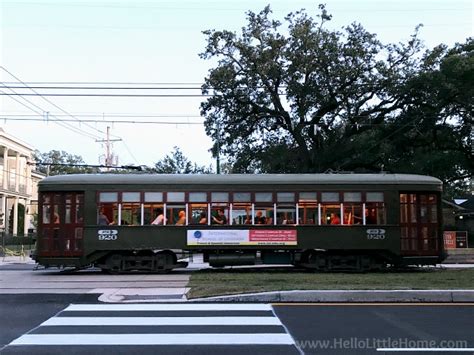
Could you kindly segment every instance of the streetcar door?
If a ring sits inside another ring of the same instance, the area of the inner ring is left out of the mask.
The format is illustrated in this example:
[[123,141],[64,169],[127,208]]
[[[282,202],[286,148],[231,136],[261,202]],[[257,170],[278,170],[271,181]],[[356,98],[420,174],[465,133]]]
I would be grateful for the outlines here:
[[401,249],[402,255],[435,255],[439,253],[439,198],[437,194],[431,193],[400,193],[400,216],[401,238]]
[[40,255],[49,256],[61,256],[68,257],[81,256],[83,252],[83,217],[84,195],[80,192],[54,192],[50,193],[42,193],[40,199],[40,224],[39,233]]

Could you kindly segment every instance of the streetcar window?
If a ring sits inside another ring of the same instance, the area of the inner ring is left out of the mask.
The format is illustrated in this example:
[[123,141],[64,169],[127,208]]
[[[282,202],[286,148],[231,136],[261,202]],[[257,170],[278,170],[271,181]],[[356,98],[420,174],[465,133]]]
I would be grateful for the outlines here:
[[343,213],[342,224],[346,225],[359,224],[363,224],[363,215],[362,194],[359,192],[344,192],[343,196],[344,198]]
[[367,192],[366,195],[366,201],[369,202],[384,202],[384,196],[383,192]]
[[166,216],[167,220],[166,224],[169,225],[185,225],[186,223],[184,220],[184,224],[182,218],[180,218],[180,214],[184,212],[185,218],[186,220],[185,210],[186,212],[186,206],[183,204],[167,204],[166,207]]
[[277,195],[277,201],[280,202],[289,202],[294,203],[295,199],[295,193],[291,192],[278,192]]
[[82,223],[83,221],[83,212],[84,206],[83,199],[83,195],[76,195],[75,217],[75,223]]
[[299,195],[299,203],[310,202],[316,202],[317,200],[317,193],[315,192],[300,192]]
[[385,218],[385,208],[384,203],[374,202],[368,202],[370,203],[366,203],[366,207],[365,214],[366,225],[384,224],[386,223]]
[[254,220],[254,224],[257,225],[273,225],[274,223],[274,207],[269,205],[264,205],[260,204],[260,205],[254,207],[254,213],[255,211]]
[[53,218],[52,223],[57,224],[59,224],[61,222],[60,219],[59,211],[59,207],[58,205],[54,205],[53,208]]
[[65,223],[71,223],[71,206],[72,208],[71,204],[66,204],[65,207]]
[[300,192],[299,195],[298,207],[299,209],[298,211],[299,219],[298,223],[305,225],[313,225],[318,224],[318,213],[317,196],[317,192]]
[[43,218],[42,219],[43,224],[50,224],[51,222],[51,205],[47,205],[43,204],[42,214]]
[[258,192],[256,193],[255,194],[255,202],[272,202],[273,200],[273,194],[268,192]]
[[98,209],[97,222],[99,225],[118,224],[118,204],[116,203],[101,203]]
[[299,215],[299,224],[307,224],[312,225],[317,224],[318,216],[318,207],[317,203],[313,202],[300,202],[298,207],[299,207],[298,213]]
[[[163,204],[158,203],[156,204],[146,203],[148,204],[144,204],[144,224],[147,225],[152,224],[155,220],[160,214],[164,214],[164,208]],[[159,221],[159,220],[155,222],[157,225],[161,225],[165,224],[164,221]]]
[[189,210],[190,216],[188,217],[189,223],[189,224],[202,225],[208,225],[209,220],[208,219],[208,204],[206,203],[202,204],[204,203],[198,204],[200,203],[196,203],[192,204],[189,204]]
[[361,202],[362,200],[362,196],[360,192],[344,192],[344,202]]
[[121,216],[120,225],[129,226],[133,226],[140,225],[141,223],[141,204],[139,203],[122,203],[121,206]]
[[225,192],[212,192],[211,195],[211,201],[214,202],[228,202],[229,200],[229,193]]
[[363,208],[362,204],[352,203],[344,203],[343,208],[343,225],[361,224],[363,223],[362,214]]
[[185,200],[185,193],[183,192],[168,192],[167,195],[167,201],[170,202],[184,202]]
[[407,194],[400,194],[400,203],[407,203],[408,201]]
[[226,203],[213,203],[211,206],[211,212],[210,221],[212,225],[216,225],[216,226],[229,224],[229,205]]
[[341,208],[340,204],[321,204],[321,224],[328,225],[340,225],[341,223]]
[[[240,225],[247,224],[252,224],[252,204],[250,203],[234,203],[232,206],[232,224]],[[235,193],[234,195],[234,200],[235,198]]]
[[101,192],[99,195],[99,202],[103,203],[114,202],[118,202],[118,193],[116,192]]
[[431,205],[430,208],[430,222],[433,223],[437,223],[438,218],[437,215],[437,206],[435,205]]
[[237,193],[233,193],[233,202],[251,202],[251,193],[247,192],[235,192]]
[[140,193],[138,192],[123,192],[122,195],[122,202],[140,202]]
[[190,192],[189,195],[188,200],[189,198],[189,202],[207,202],[207,193],[203,192]]
[[296,207],[293,205],[278,205],[277,208],[276,218],[277,224],[281,225],[292,224],[296,224]]
[[296,206],[294,205],[295,199],[295,193],[291,192],[280,192],[276,194],[278,203],[276,211],[276,224],[282,224],[280,225],[289,224],[296,224]]
[[324,202],[339,202],[339,193],[337,192],[322,192],[321,197],[321,201]]
[[163,193],[161,192],[145,192],[144,195],[144,201],[147,202],[163,202]]

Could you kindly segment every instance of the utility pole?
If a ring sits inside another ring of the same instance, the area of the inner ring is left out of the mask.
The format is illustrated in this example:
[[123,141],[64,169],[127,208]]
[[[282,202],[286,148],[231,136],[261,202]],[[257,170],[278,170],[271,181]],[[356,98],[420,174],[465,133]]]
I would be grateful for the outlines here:
[[220,129],[219,122],[217,122],[217,146],[216,163],[216,173],[219,174],[220,174]]
[[101,143],[105,143],[106,149],[105,162],[104,166],[105,165],[108,172],[111,166],[112,168],[113,162],[113,154],[111,148],[112,141],[113,142],[120,141],[123,139],[110,139],[110,128],[111,127],[107,126],[106,136],[106,140],[96,140],[96,142]]

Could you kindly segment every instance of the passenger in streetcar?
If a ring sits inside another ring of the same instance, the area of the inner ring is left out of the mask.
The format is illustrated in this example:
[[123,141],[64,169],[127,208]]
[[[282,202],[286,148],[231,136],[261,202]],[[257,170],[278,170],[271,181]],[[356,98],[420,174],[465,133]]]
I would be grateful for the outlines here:
[[201,212],[200,214],[200,218],[198,224],[205,225],[207,225],[207,216],[205,212]]
[[375,209],[366,209],[366,224],[377,224],[377,218]]
[[103,209],[101,209],[99,214],[98,221],[98,225],[107,225],[111,224],[111,223],[108,218],[106,214],[105,214]]
[[212,216],[212,223],[214,224],[218,224],[222,225],[227,224],[227,219],[225,215],[225,213],[223,209],[220,209],[216,212],[218,213],[217,216]]
[[177,225],[185,225],[186,223],[186,214],[184,210],[181,210],[179,213],[178,217],[179,217],[178,221],[174,224]]
[[256,213],[255,220],[255,224],[266,224],[266,219],[263,215],[262,211],[257,211]]
[[341,224],[341,222],[339,216],[335,213],[331,213],[330,218],[330,224],[333,225],[337,225]]
[[153,220],[151,224],[154,225],[163,225],[165,220],[164,216],[163,211],[162,209],[158,209],[157,212],[157,217]]

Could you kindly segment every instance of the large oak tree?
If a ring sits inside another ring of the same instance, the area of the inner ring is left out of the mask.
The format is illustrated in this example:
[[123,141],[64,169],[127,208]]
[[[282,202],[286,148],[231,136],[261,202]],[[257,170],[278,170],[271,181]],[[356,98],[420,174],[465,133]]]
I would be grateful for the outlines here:
[[234,172],[322,172],[330,170],[375,171],[385,170],[410,173],[428,173],[454,183],[472,175],[473,165],[469,149],[468,133],[472,119],[472,82],[473,63],[472,39],[452,49],[440,46],[430,51],[424,49],[416,31],[407,43],[384,44],[360,25],[353,23],[339,30],[330,30],[327,25],[332,18],[321,4],[315,19],[303,11],[289,14],[283,23],[271,18],[271,9],[267,7],[259,13],[248,12],[248,23],[240,33],[212,30],[206,31],[207,45],[200,57],[217,60],[216,66],[210,70],[202,89],[204,94],[212,95],[201,106],[202,113],[206,118],[206,131],[214,140],[213,152],[223,154],[232,163]]

